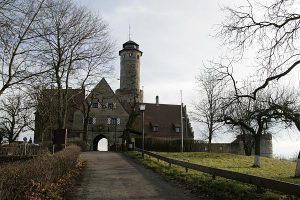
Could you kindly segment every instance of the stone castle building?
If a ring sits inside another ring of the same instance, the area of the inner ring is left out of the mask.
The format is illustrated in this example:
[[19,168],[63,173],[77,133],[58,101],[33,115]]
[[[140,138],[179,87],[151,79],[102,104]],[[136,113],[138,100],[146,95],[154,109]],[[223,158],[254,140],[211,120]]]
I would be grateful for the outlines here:
[[[146,105],[144,113],[144,127],[146,139],[150,138],[166,140],[180,140],[182,132],[185,140],[194,140],[194,134],[187,113],[186,106],[166,104],[159,103],[159,96],[156,96],[154,103],[145,103],[143,100],[143,92],[140,88],[140,75],[141,59],[143,52],[139,49],[139,45],[133,41],[130,40],[123,44],[123,48],[119,51],[120,61],[120,88],[114,92],[103,77],[89,95],[85,99],[85,91],[76,89],[70,89],[69,93],[73,94],[68,111],[66,126],[68,130],[68,141],[86,141],[90,146],[92,150],[97,150],[98,142],[103,138],[107,138],[109,149],[114,150],[121,147],[121,145],[130,144],[137,138],[141,138],[142,132],[142,123],[143,123],[139,106],[142,103]],[[46,89],[44,93],[43,107],[49,108],[48,110],[40,109],[46,113],[36,112],[36,121],[35,142],[51,141],[52,131],[56,129],[57,125],[54,121],[56,116],[53,112],[55,113],[55,101],[51,101],[56,93],[56,89]],[[222,152],[243,154],[243,143],[238,136],[237,139],[231,143],[216,143],[211,146],[213,152]],[[262,155],[272,157],[272,137],[269,135],[262,137],[261,145]],[[196,146],[194,151],[207,151],[207,143],[192,141]],[[184,121],[181,126],[181,116]],[[88,119],[85,124],[85,118]],[[46,122],[54,122],[50,124]]]
[[[133,139],[142,136],[142,126],[141,113],[138,105],[142,103],[146,105],[144,126],[145,128],[145,137],[151,137],[173,139],[177,139],[181,138],[181,129],[183,129],[183,137],[186,139],[193,139],[194,135],[189,120],[185,106],[182,107],[183,111],[183,127],[181,127],[181,105],[160,104],[158,95],[154,103],[144,103],[143,98],[143,92],[140,88],[140,62],[143,52],[139,49],[139,45],[130,40],[123,44],[123,49],[119,51],[120,61],[120,88],[114,92],[104,78],[98,83],[86,99],[82,98],[82,93],[84,97],[84,91],[79,92],[71,101],[75,101],[78,109],[71,106],[68,115],[68,121],[67,125],[68,133],[68,141],[77,141],[86,140],[93,150],[97,150],[97,146],[100,139],[105,138],[108,140],[108,145],[110,149],[118,148],[123,144],[128,144],[135,140]],[[45,124],[39,123],[43,117],[37,115],[36,120],[36,132],[35,134],[36,142],[47,140],[51,137],[51,131],[57,127],[55,124],[45,130]],[[82,111],[89,107],[88,118],[88,124],[84,125],[84,117],[88,114]],[[84,101],[88,103],[83,110]],[[42,138],[40,132],[44,132]],[[80,103],[77,96],[80,96]],[[55,90],[50,91],[55,94]]]

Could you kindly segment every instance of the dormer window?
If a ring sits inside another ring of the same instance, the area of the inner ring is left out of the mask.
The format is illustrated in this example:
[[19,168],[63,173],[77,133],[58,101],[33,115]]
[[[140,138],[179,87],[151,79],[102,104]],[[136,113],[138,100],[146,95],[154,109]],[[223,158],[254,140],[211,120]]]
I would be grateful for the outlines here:
[[158,126],[153,126],[152,129],[153,132],[158,132]]
[[149,124],[152,129],[152,132],[158,132],[158,126],[159,128],[158,124],[151,122],[149,123],[151,124]]
[[173,131],[174,129],[176,133],[180,133],[181,132],[181,128],[180,124],[174,124],[173,122]]

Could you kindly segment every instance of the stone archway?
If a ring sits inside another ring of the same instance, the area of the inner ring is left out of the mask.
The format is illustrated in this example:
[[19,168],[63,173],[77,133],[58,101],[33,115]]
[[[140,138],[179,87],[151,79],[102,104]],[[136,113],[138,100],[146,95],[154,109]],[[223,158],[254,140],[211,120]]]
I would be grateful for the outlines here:
[[96,136],[93,141],[93,151],[97,151],[98,149],[98,144],[100,140],[104,138],[107,139],[107,137],[101,134],[97,136]]

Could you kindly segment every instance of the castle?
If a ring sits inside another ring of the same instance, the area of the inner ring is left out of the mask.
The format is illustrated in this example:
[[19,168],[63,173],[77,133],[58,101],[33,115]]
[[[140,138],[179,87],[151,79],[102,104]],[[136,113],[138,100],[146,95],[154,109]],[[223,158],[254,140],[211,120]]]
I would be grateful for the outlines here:
[[[140,89],[140,62],[143,52],[139,49],[139,45],[133,41],[130,40],[123,44],[123,48],[119,51],[120,61],[120,88],[114,92],[103,77],[86,98],[84,90],[70,88],[67,95],[73,96],[70,101],[67,116],[66,128],[68,128],[67,141],[84,141],[88,143],[91,150],[97,150],[99,141],[103,138],[108,139],[108,149],[114,150],[124,146],[130,146],[135,142],[135,138],[141,138],[143,125],[146,138],[170,140],[180,140],[183,134],[183,139],[191,141],[195,146],[194,151],[207,151],[207,143],[202,143],[197,141],[193,141],[194,135],[187,113],[186,106],[180,105],[160,104],[159,100],[159,96],[155,96],[155,103],[145,103],[143,100],[143,90]],[[52,132],[58,127],[55,121],[56,115],[52,116],[48,114],[56,111],[55,94],[57,90],[53,89],[45,89],[42,96],[45,98],[41,101],[45,104],[40,106],[44,109],[37,110],[36,116],[35,142],[40,143],[52,140]],[[237,137],[237,139],[231,143],[214,143],[211,148],[213,152],[222,152],[244,154],[242,138]],[[272,135],[263,135],[261,143],[261,152],[263,156],[272,157]],[[139,110],[139,104],[143,104],[147,107],[144,112],[144,121]],[[149,147],[150,150],[157,147]]]
[[[183,133],[184,139],[193,139],[194,135],[192,129],[187,113],[186,106],[180,105],[160,104],[158,95],[155,98],[155,103],[145,103],[143,100],[143,92],[140,88],[140,62],[143,52],[139,49],[139,45],[133,41],[130,40],[123,44],[123,48],[119,51],[120,61],[120,88],[114,92],[104,78],[98,83],[85,100],[84,95],[85,91],[77,92],[78,94],[74,96],[69,106],[68,119],[66,126],[68,130],[68,141],[77,141],[84,140],[90,145],[92,150],[97,150],[98,141],[105,137],[108,141],[109,150],[125,144],[129,144],[142,135],[142,126],[141,113],[138,106],[143,103],[146,107],[144,114],[144,123],[145,137],[149,137],[173,139],[180,139]],[[47,141],[51,139],[51,131],[57,127],[55,123],[51,126],[47,128],[43,122],[41,122],[41,118],[49,120],[41,115],[41,113],[37,113],[35,139],[36,142]],[[55,89],[49,89],[50,96],[54,96]],[[82,110],[82,102],[87,102],[87,105]],[[84,119],[88,113],[88,118],[87,123],[84,123]],[[89,110],[89,112],[83,112],[83,110]],[[75,93],[75,89],[70,91]],[[50,98],[46,96],[46,101]]]

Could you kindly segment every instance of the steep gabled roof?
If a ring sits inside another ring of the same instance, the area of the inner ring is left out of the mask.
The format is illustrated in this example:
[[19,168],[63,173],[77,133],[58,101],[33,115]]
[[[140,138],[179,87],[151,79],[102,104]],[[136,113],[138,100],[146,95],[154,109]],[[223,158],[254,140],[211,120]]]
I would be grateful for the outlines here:
[[123,104],[122,104],[117,96],[111,88],[109,84],[107,82],[105,78],[102,78],[100,82],[99,82],[88,96],[87,98],[92,98],[92,92],[96,90],[104,90],[109,92],[113,98],[115,98],[125,111],[128,113],[128,111],[124,108]]

